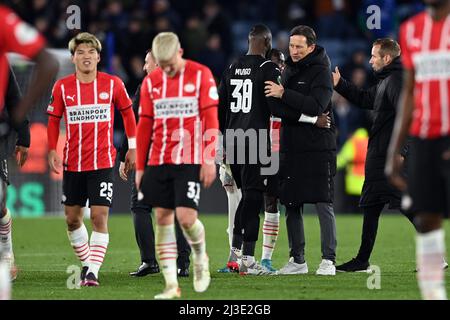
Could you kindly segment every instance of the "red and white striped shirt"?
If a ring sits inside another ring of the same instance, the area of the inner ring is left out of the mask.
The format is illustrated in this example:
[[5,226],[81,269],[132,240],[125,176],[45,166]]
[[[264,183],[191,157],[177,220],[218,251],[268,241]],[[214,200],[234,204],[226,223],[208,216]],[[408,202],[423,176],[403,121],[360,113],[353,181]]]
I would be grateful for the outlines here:
[[428,13],[422,12],[403,23],[400,30],[400,44],[402,52],[402,61],[405,68],[415,72],[414,106],[413,121],[410,130],[412,136],[431,139],[450,135],[450,110],[449,103],[450,81],[450,15],[439,21],[434,21]]
[[75,73],[57,81],[53,87],[52,100],[47,110],[48,115],[60,118],[64,116],[66,128],[66,141],[63,156],[64,170],[78,172],[112,168],[115,162],[116,152],[113,142],[114,112],[114,107],[121,111],[131,108],[132,102],[129,97],[122,81],[117,77],[99,71],[95,80],[90,83],[82,83],[77,79]]
[[6,7],[0,5],[0,113],[4,107],[4,101],[8,85],[9,73],[9,67],[6,55],[7,52],[15,52],[23,55],[29,58],[32,58],[43,49],[45,42],[44,38],[32,27],[23,21],[12,11]]
[[[203,164],[203,158],[205,123],[201,122],[203,112],[210,108],[217,108],[218,102],[218,95],[215,80],[209,68],[192,60],[186,60],[185,68],[173,77],[169,77],[159,68],[154,71],[143,80],[140,103],[140,118],[145,117],[153,119],[153,124],[150,150],[149,148],[147,165],[151,166],[167,164]],[[139,139],[139,131],[138,134],[138,154],[141,146]],[[148,150],[142,150],[146,155]]]

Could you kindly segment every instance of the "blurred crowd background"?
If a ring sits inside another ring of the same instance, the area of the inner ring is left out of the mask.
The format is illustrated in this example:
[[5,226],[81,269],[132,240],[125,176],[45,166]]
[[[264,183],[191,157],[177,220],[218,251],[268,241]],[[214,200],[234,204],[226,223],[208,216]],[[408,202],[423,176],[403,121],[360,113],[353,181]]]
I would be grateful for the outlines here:
[[[331,59],[332,66],[339,66],[343,76],[360,86],[370,85],[374,81],[369,63],[372,40],[382,37],[396,37],[399,24],[406,18],[423,9],[422,1],[406,0],[322,0],[318,1],[306,0],[193,0],[186,1],[174,0],[10,0],[5,2],[17,11],[21,17],[35,26],[47,38],[50,48],[66,48],[68,41],[79,31],[67,29],[66,22],[69,15],[66,11],[70,5],[78,5],[81,10],[81,28],[98,36],[104,45],[101,67],[105,71],[118,75],[125,83],[130,94],[133,94],[145,75],[142,69],[146,50],[151,46],[151,41],[156,34],[163,31],[174,31],[179,35],[185,52],[185,57],[196,60],[210,67],[218,79],[226,66],[238,55],[246,52],[248,30],[254,23],[263,22],[271,28],[275,47],[287,53],[290,28],[300,24],[305,24],[313,27],[317,34],[320,44],[325,47]],[[352,107],[343,98],[334,95],[335,115],[339,130],[338,143],[340,148],[354,130],[362,126],[367,126],[367,114]],[[378,5],[381,10],[381,30],[368,30],[366,24],[369,15],[366,11],[370,5]]]
[[[273,36],[273,46],[288,54],[289,30],[297,25],[304,24],[313,27],[318,37],[318,43],[324,47],[331,59],[332,67],[339,66],[342,76],[361,87],[371,86],[375,81],[369,62],[372,42],[377,38],[386,37],[397,38],[399,24],[407,18],[424,9],[422,1],[418,0],[276,0],[88,0],[3,0],[6,4],[13,8],[23,19],[32,24],[45,36],[50,48],[67,48],[68,41],[80,30],[68,30],[66,23],[68,17],[67,8],[73,4],[81,8],[81,30],[93,33],[102,41],[103,47],[101,65],[102,70],[119,76],[125,83],[131,97],[144,77],[143,64],[146,51],[150,48],[153,37],[161,31],[173,31],[179,35],[186,57],[200,62],[210,67],[217,79],[233,59],[247,50],[247,34],[254,23],[264,23],[271,28]],[[358,128],[370,128],[371,113],[354,107],[338,94],[333,94],[334,114],[338,129],[337,142],[339,151]],[[377,5],[381,10],[381,28],[373,30],[367,28],[366,22],[371,13],[367,13],[367,7]],[[116,117],[118,133],[122,129],[120,117]],[[119,146],[121,134],[116,134],[115,144]]]

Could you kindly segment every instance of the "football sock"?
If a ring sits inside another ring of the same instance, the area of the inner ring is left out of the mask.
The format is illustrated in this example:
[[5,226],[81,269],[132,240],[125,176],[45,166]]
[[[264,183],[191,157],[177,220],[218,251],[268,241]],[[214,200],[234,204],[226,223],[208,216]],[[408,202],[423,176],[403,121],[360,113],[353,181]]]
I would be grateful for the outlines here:
[[2,257],[0,255],[0,301],[5,300],[10,300],[11,298],[11,282],[10,269],[9,264],[2,260],[1,261]]
[[80,260],[83,267],[89,266],[90,249],[89,244],[89,237],[88,232],[84,224],[82,224],[81,227],[73,231],[66,231],[71,245],[76,255]]
[[242,263],[247,267],[248,267],[254,264],[255,263],[255,259],[254,256],[247,255],[243,255],[242,258]]
[[418,271],[417,276],[419,286],[423,299],[428,300],[447,300],[444,279],[444,272],[442,268],[442,262],[445,254],[444,229],[439,229],[426,233],[418,233],[416,237],[416,251],[417,267]]
[[[242,261],[244,261],[244,257],[246,256],[249,257],[249,256],[253,258],[253,262],[254,260],[254,254],[256,245],[256,241],[244,241],[243,245],[242,254]],[[248,258],[247,259],[248,261]]]
[[194,258],[198,258],[202,259],[206,253],[205,230],[202,222],[197,218],[193,225],[188,229],[183,228],[184,235],[188,242],[191,246],[194,254]]
[[242,251],[241,249],[232,247],[230,251],[230,255],[228,261],[231,262],[233,262],[231,261],[237,262],[239,258],[240,260],[242,257]]
[[243,240],[243,235],[241,234],[233,234],[232,246],[231,247],[233,248],[240,249],[242,248]]
[[240,201],[242,197],[241,190],[235,187],[234,186],[231,193],[227,191],[228,205],[228,227],[227,231],[228,235],[230,248],[232,247],[233,231],[235,218],[238,206]]
[[280,212],[274,213],[265,212],[265,217],[263,227],[263,238],[262,255],[262,259],[267,259],[272,260],[273,249],[274,250],[279,230],[279,222]]
[[177,274],[177,266],[176,262],[177,256],[177,248],[175,230],[174,224],[165,225],[161,225],[157,224],[156,227],[155,239],[156,251],[159,260],[159,264],[163,273],[166,285],[166,288],[178,287]]
[[109,233],[101,233],[93,231],[91,235],[90,244],[91,253],[89,261],[90,261],[89,269],[88,273],[93,272],[97,279],[98,277],[98,272],[102,265],[107,249],[109,241]]
[[6,215],[2,218],[0,220],[0,252],[8,252],[8,253],[12,252],[12,220],[11,215],[9,209],[6,209]]

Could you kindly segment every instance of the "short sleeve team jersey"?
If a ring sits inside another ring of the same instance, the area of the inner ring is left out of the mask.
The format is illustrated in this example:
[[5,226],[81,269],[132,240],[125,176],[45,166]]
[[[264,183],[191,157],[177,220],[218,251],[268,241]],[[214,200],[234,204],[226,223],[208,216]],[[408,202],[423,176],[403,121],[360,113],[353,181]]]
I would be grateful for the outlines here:
[[54,84],[51,100],[47,110],[48,115],[60,118],[64,117],[66,128],[66,140],[63,157],[63,163],[65,170],[78,172],[112,168],[115,162],[116,152],[113,142],[114,108],[122,111],[127,108],[131,108],[132,103],[122,81],[117,77],[99,71],[96,78],[92,83],[81,83],[73,74],[59,80]]
[[8,85],[9,73],[9,68],[6,53],[9,52],[15,52],[23,55],[29,58],[33,58],[45,45],[45,39],[32,27],[23,21],[11,10],[4,6],[0,5],[0,113],[4,107],[4,101]]
[[167,164],[203,164],[202,154],[205,145],[204,138],[204,126],[201,122],[201,113],[208,108],[217,107],[218,101],[218,94],[215,80],[209,68],[192,60],[187,60],[184,69],[173,77],[169,77],[159,68],[154,71],[143,80],[140,103],[140,117],[148,117],[153,118],[153,130],[147,165],[151,166]]
[[[272,117],[267,98],[264,91],[266,81],[271,81],[279,84],[281,77],[281,73],[277,65],[271,61],[266,59],[260,55],[246,55],[239,58],[230,65],[228,69],[224,72],[219,89],[220,103],[220,112],[225,115],[219,117],[221,120],[221,128],[225,137],[224,141],[225,149],[232,147],[234,145],[243,144],[247,148],[256,148],[256,154],[261,154],[259,150],[263,148],[262,152],[266,152],[269,147],[269,138],[272,144],[272,151],[276,152],[279,151],[279,142],[281,122],[279,118]],[[255,144],[249,139],[245,139],[235,138],[239,135],[232,136],[227,133],[231,132],[238,132],[242,130],[250,137],[254,131],[257,139]]]
[[439,21],[434,21],[428,13],[423,12],[402,23],[400,31],[400,44],[402,52],[402,61],[405,68],[414,72],[415,77],[413,121],[410,130],[412,136],[429,139],[450,135],[450,110],[449,103],[450,81],[450,15]]

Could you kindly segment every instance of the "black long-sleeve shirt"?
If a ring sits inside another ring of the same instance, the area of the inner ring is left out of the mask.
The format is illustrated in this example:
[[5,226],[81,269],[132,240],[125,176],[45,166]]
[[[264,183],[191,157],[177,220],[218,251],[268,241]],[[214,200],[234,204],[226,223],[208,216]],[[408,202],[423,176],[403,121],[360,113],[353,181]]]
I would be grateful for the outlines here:
[[[139,117],[139,113],[140,95],[141,85],[139,85],[134,96],[132,104],[133,111],[135,115],[136,123],[138,123]],[[125,131],[122,138],[122,142],[121,146],[119,150],[119,158],[121,162],[124,162],[129,148],[128,147],[128,140],[126,136]]]
[[[9,76],[8,86],[5,99],[6,113],[7,111],[6,118],[9,123],[9,118],[12,113],[14,109],[18,104],[21,98],[22,94],[14,74],[10,69]],[[27,117],[21,124],[19,127],[13,128],[17,133],[17,138],[16,145],[26,147],[30,147],[30,133],[29,120]]]

